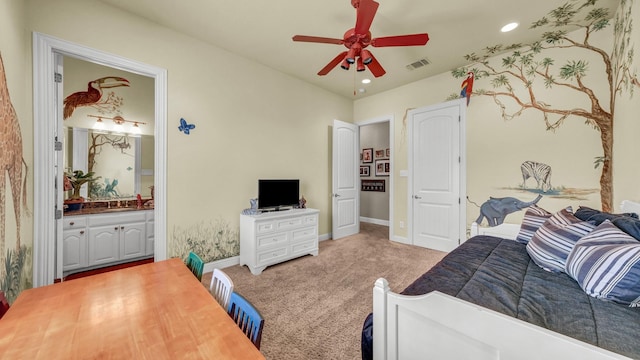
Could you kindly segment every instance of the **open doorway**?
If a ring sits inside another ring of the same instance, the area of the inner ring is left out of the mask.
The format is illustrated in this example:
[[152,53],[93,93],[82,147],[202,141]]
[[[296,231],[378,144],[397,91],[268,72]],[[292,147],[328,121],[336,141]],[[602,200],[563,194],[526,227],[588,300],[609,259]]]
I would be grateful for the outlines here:
[[376,123],[360,126],[360,146],[363,156],[360,163],[360,178],[361,182],[360,199],[360,221],[370,223],[389,226],[390,205],[389,186],[391,158],[390,153],[390,130],[388,121]]
[[61,69],[57,60],[60,54],[153,78],[154,82],[154,175],[155,199],[153,232],[155,237],[154,256],[156,261],[166,259],[166,150],[167,74],[166,70],[41,34],[35,32],[33,37],[34,95],[34,199],[34,271],[33,286],[37,287],[53,283],[56,272],[56,255],[59,248],[57,241],[62,236],[62,210],[60,206],[61,200],[57,186],[62,184],[62,165],[57,163],[57,152],[62,150],[62,145],[59,139],[62,118],[61,95],[61,87],[58,74]]
[[[394,115],[386,115],[356,123],[360,127],[359,136],[359,147],[362,158],[359,163],[361,167],[360,208],[360,221],[381,225],[388,226],[390,240],[399,241],[394,238],[394,159]],[[371,158],[364,162],[365,149],[371,149]],[[363,191],[363,187],[368,185],[361,182],[366,179],[372,188]],[[384,191],[380,190],[384,185]],[[368,171],[368,176],[364,172]]]

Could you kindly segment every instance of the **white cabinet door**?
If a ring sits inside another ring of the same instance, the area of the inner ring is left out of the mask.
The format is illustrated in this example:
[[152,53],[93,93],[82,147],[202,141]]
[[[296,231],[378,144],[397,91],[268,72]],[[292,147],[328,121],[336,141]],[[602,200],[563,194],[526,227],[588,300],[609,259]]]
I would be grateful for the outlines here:
[[89,266],[113,262],[119,260],[120,230],[118,225],[107,225],[103,226],[90,227],[89,232],[88,250],[89,258]]
[[146,255],[146,223],[141,222],[139,223],[134,223],[124,224],[120,226],[120,259],[127,259],[140,257]]
[[88,262],[87,258],[86,245],[87,241],[86,236],[86,232],[84,228],[80,229],[72,229],[64,231],[63,242],[63,271],[73,270],[86,267]]

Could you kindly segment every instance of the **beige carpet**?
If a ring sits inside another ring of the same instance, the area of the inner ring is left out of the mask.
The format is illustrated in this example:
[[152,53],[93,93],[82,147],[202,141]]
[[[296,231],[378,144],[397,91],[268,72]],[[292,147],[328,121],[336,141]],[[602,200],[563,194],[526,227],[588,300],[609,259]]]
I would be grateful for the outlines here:
[[[234,280],[235,290],[247,298],[257,307],[265,319],[261,350],[268,360],[337,359],[361,359],[360,340],[362,324],[367,314],[372,311],[372,288],[378,278],[383,277],[388,280],[393,291],[401,291],[417,277],[429,269],[443,257],[446,253],[396,243],[388,240],[388,227],[362,223],[360,234],[337,240],[320,241],[319,257],[307,256],[267,268],[261,275],[255,276],[245,267],[235,266],[223,269]],[[208,284],[212,273],[203,275],[203,283]]]

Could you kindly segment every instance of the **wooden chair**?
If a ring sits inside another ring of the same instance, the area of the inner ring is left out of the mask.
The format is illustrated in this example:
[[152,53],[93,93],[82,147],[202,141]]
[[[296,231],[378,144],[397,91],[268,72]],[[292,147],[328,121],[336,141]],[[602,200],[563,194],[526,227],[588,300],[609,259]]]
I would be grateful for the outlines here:
[[258,350],[260,349],[261,339],[264,323],[264,319],[256,308],[246,299],[236,292],[231,293],[229,309],[228,313],[240,328],[254,344]]
[[4,292],[0,291],[0,320],[4,315],[8,310],[9,310],[10,306],[5,296]]
[[196,277],[197,279],[201,281],[202,279],[203,272],[204,268],[204,262],[198,255],[193,252],[190,252],[187,261],[186,265]]
[[214,269],[210,285],[210,291],[214,297],[226,311],[228,311],[229,305],[229,301],[234,288],[233,282],[229,276],[221,270],[216,268]]

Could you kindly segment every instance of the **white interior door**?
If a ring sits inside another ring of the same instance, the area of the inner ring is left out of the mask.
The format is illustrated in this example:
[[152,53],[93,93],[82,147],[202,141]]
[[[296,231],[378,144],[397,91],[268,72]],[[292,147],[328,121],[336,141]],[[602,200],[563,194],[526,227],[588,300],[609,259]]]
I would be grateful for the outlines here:
[[410,111],[408,115],[410,128],[410,204],[412,244],[448,252],[458,246],[465,233],[466,222],[465,203],[461,199],[465,191],[463,164],[464,144],[463,120],[464,116],[464,101],[454,101]]
[[332,217],[332,239],[336,239],[355,234],[359,232],[359,183],[359,128],[357,125],[336,120],[334,120],[333,129],[333,151],[332,155],[333,161],[332,170],[333,168]]

